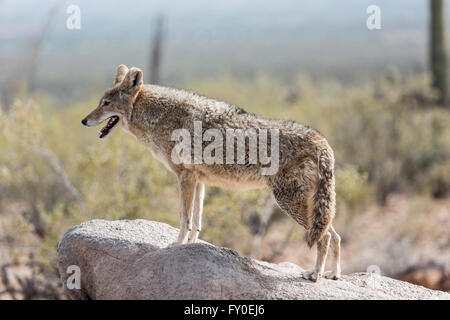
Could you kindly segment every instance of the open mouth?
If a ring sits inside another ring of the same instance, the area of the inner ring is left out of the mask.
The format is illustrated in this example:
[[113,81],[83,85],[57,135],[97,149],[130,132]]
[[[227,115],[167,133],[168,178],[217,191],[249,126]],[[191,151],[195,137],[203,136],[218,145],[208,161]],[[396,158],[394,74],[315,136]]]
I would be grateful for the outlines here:
[[118,123],[119,119],[119,117],[117,116],[113,116],[109,118],[107,123],[103,128],[98,131],[99,135],[99,138],[103,138],[108,135],[112,128]]

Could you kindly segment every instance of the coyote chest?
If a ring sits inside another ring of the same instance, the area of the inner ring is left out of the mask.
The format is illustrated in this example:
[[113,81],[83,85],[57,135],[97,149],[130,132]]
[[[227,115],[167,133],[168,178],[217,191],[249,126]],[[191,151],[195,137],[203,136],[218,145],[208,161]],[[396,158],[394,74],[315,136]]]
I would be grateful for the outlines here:
[[144,137],[140,139],[138,138],[149,150],[154,158],[163,163],[165,167],[169,170],[173,172],[174,171],[170,160],[168,155],[166,151],[154,141],[151,137],[147,136]]

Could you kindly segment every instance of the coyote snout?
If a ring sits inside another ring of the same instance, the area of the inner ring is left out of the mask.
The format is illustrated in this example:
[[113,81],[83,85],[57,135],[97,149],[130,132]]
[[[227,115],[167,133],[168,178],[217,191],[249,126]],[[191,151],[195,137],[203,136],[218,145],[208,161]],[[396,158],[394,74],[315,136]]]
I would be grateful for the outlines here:
[[[180,229],[177,244],[196,242],[200,231],[205,184],[234,189],[265,188],[272,193],[279,207],[307,230],[306,240],[309,246],[317,245],[317,257],[315,269],[304,274],[305,278],[316,280],[323,276],[326,257],[330,245],[333,253],[333,269],[330,275],[334,280],[340,278],[340,238],[332,226],[335,210],[334,153],[325,138],[315,130],[292,121],[271,120],[249,113],[236,106],[204,97],[187,91],[152,85],[144,85],[142,70],[120,65],[112,87],[105,92],[96,109],[82,120],[83,125],[92,126],[108,121],[99,132],[100,138],[106,137],[118,123],[147,147],[152,154],[177,176],[180,190]],[[267,160],[275,160],[274,170],[267,171]],[[183,140],[180,148],[179,138]]]

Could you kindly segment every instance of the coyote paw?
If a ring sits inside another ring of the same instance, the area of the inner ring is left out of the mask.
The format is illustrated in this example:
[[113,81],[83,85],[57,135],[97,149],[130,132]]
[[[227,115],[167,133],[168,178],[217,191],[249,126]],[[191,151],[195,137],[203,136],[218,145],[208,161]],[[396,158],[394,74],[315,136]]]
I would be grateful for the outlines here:
[[326,279],[337,280],[338,280],[342,277],[341,276],[340,272],[333,271],[329,271],[327,272],[326,272],[324,276],[325,276]]
[[310,280],[314,282],[318,281],[322,276],[322,273],[318,272],[315,270],[309,270],[311,271],[306,271],[302,273],[302,277],[307,280]]
[[190,232],[187,242],[188,243],[196,243],[198,240],[198,231],[192,232],[191,230],[191,234]]
[[197,241],[197,239],[195,238],[189,238],[187,242],[188,243],[190,244],[198,242]]

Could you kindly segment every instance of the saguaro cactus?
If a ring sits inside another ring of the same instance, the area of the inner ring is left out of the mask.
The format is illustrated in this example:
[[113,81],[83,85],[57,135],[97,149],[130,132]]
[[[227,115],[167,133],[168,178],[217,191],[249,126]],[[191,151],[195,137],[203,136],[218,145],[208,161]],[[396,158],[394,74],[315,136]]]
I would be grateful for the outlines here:
[[155,29],[152,41],[151,42],[149,62],[150,62],[149,66],[150,76],[150,83],[155,84],[159,84],[160,82],[161,55],[163,38],[163,32],[164,16],[159,15],[156,20],[155,25]]
[[437,102],[443,105],[448,102],[447,75],[447,58],[445,32],[444,6],[445,6],[444,0],[430,0],[430,10],[431,14],[430,21],[430,64],[432,76],[432,81],[433,87],[439,90],[440,97]]

